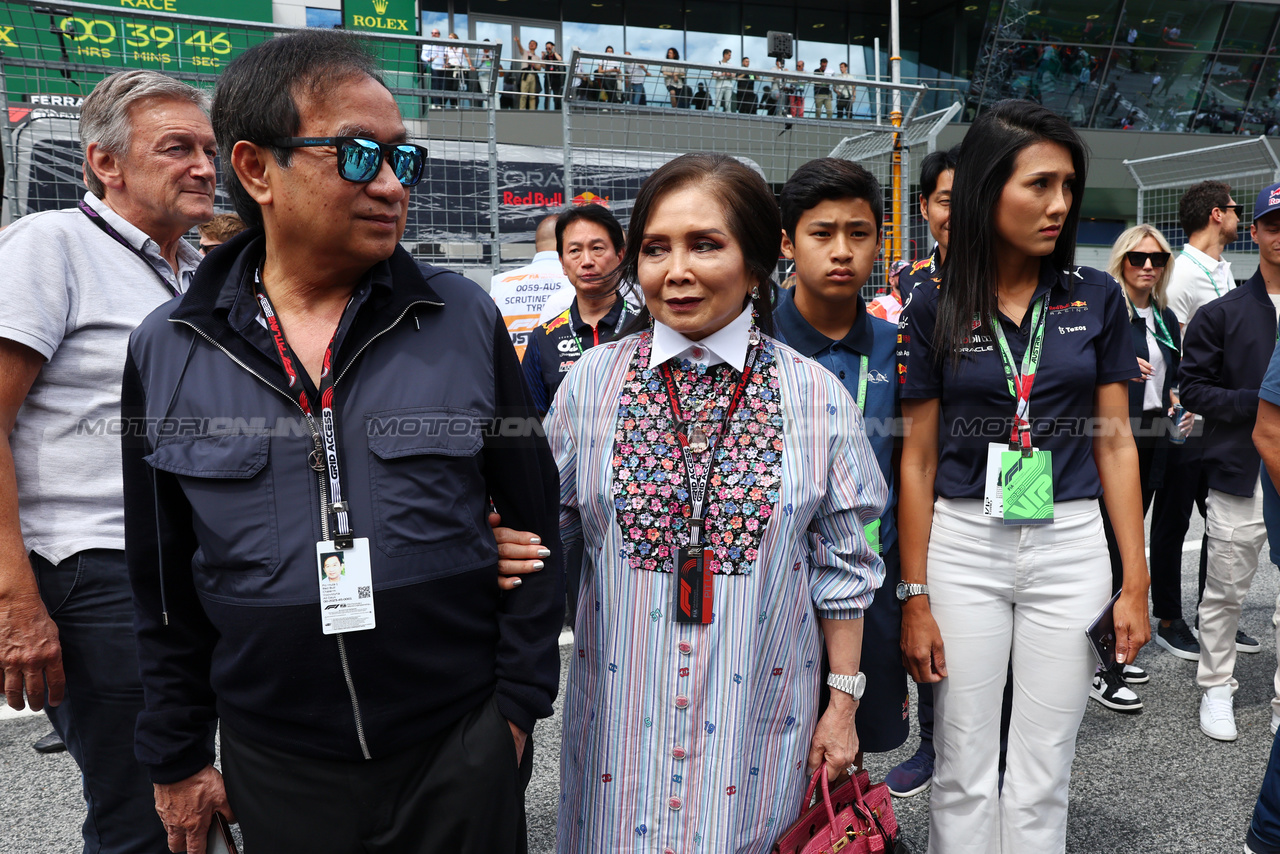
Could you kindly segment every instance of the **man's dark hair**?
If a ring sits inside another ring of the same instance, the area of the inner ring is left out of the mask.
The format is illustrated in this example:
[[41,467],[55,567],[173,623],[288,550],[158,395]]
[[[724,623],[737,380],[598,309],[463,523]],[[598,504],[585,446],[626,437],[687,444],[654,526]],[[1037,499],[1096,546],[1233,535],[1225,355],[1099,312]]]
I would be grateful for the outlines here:
[[558,215],[555,228],[557,254],[563,255],[563,236],[569,225],[578,220],[585,220],[602,226],[608,234],[616,252],[622,252],[625,242],[623,229],[617,218],[606,207],[592,203],[582,205],[567,207]]
[[947,150],[932,152],[924,157],[921,163],[920,184],[920,195],[927,200],[935,192],[939,178],[945,171],[950,170],[954,171],[959,160],[960,145],[958,144]]
[[[374,61],[363,42],[350,35],[330,29],[307,29],[254,45],[230,63],[219,78],[215,92],[211,118],[220,153],[229,162],[234,145],[242,139],[271,149],[278,165],[289,166],[292,151],[271,146],[275,139],[296,136],[302,120],[298,104],[300,98],[321,98],[337,84],[365,76],[382,83]],[[225,169],[223,176],[227,191],[237,212],[249,227],[262,227],[261,209],[240,183],[233,169]]]
[[782,227],[794,243],[798,224],[805,211],[812,209],[823,201],[853,199],[866,201],[870,207],[877,233],[880,233],[884,208],[883,190],[873,175],[863,167],[849,160],[828,157],[812,160],[799,167],[783,187],[779,199]]
[[1229,204],[1231,196],[1230,185],[1222,181],[1208,180],[1192,185],[1182,196],[1179,202],[1179,218],[1181,227],[1188,237],[1208,226],[1213,208],[1224,208]]

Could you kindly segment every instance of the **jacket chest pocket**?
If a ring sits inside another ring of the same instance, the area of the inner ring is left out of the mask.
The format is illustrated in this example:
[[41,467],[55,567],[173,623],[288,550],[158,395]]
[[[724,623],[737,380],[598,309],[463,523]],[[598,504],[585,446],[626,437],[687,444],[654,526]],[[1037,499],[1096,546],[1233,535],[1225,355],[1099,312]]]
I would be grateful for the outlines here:
[[281,561],[273,476],[268,466],[270,440],[269,436],[227,435],[185,439],[160,445],[146,460],[153,468],[176,475],[192,508],[193,528],[199,545],[193,562],[207,571],[231,571],[270,575]]
[[479,411],[442,406],[374,413],[366,416],[367,435],[370,452],[369,467],[377,546],[390,557],[434,551],[462,541],[469,546],[478,538],[477,515],[483,515],[486,497],[479,453],[483,445]]

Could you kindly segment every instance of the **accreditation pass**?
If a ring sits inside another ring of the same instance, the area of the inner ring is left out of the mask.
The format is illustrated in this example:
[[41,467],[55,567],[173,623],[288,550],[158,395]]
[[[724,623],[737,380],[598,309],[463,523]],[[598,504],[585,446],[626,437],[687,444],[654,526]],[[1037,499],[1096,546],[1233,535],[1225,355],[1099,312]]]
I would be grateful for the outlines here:
[[327,635],[373,629],[376,625],[372,584],[369,542],[368,538],[356,538],[351,549],[338,550],[331,541],[318,542],[316,548],[322,627],[323,633]]

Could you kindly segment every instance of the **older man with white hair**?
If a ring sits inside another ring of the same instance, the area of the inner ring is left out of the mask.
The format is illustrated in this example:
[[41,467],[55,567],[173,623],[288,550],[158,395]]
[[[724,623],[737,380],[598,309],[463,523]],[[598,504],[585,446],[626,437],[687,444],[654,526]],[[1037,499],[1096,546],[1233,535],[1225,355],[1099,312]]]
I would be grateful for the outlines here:
[[158,73],[133,69],[103,79],[83,103],[80,127],[88,192],[76,207],[26,216],[0,234],[0,268],[5,271],[5,310],[0,327],[0,681],[10,707],[48,708],[49,717],[81,769],[88,813],[83,826],[84,852],[164,852],[167,836],[155,812],[151,782],[133,755],[133,730],[143,701],[125,556],[120,438],[111,426],[119,421],[122,371],[130,332],[151,310],[184,290],[201,256],[182,236],[213,215],[216,149],[205,93]]

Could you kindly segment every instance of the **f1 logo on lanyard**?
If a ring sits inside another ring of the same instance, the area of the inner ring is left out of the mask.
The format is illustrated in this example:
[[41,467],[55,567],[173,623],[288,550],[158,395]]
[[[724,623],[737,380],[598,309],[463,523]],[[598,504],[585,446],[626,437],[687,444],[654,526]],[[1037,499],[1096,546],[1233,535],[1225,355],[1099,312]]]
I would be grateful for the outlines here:
[[1032,307],[1032,338],[1022,360],[1021,371],[1017,367],[998,318],[991,318],[1010,393],[1015,398],[1016,410],[1007,447],[994,442],[989,446],[984,513],[989,516],[1002,517],[1005,525],[1048,524],[1053,522],[1053,476],[1051,452],[1032,448],[1029,415],[1029,400],[1041,356],[1047,319],[1047,305],[1049,294],[1045,293]]
[[[335,523],[335,532],[332,540],[322,540],[316,544],[317,580],[319,587],[322,630],[325,635],[372,629],[376,626],[372,588],[371,560],[368,538],[353,538],[350,523],[349,507],[343,499],[335,424],[333,358],[336,330],[324,354],[318,390],[321,410],[319,438],[324,447],[321,459],[312,451],[310,464],[313,469],[323,469],[327,475],[329,500],[322,508],[322,530],[328,531],[330,513]],[[291,388],[301,381],[296,369],[304,364],[291,349],[269,298],[262,287],[259,268],[256,272],[255,294],[274,341]],[[297,403],[315,427],[311,401],[304,390],[298,389]]]

